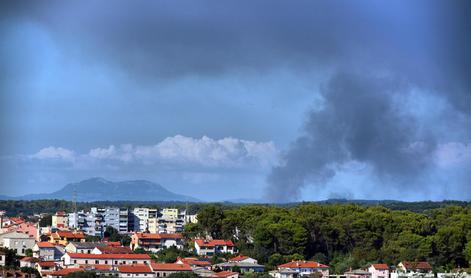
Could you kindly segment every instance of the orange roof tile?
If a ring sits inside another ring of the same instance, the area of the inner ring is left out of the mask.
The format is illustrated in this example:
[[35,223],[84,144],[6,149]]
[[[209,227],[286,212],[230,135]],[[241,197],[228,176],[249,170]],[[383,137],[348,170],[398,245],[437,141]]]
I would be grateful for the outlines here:
[[427,262],[426,261],[418,262],[414,262],[404,261],[403,264],[406,268],[407,269],[419,269],[430,270],[432,269],[431,265]]
[[174,271],[192,271],[192,270],[191,266],[187,264],[167,263],[153,263],[155,262],[151,263],[151,266],[154,271],[161,271],[165,270]]
[[150,256],[147,254],[95,254],[75,253],[65,253],[72,258],[87,259],[137,259],[150,260]]
[[61,269],[47,274],[54,276],[65,276],[70,273],[82,271],[84,271],[83,269],[79,268],[63,268],[65,269]]
[[133,265],[121,265],[118,267],[118,271],[122,273],[152,273],[152,269],[147,265],[143,264],[135,264]]
[[389,268],[387,264],[372,264],[372,265],[375,269],[382,270],[388,270]]
[[53,248],[56,246],[52,243],[48,242],[37,242],[38,247],[41,248]]
[[313,261],[293,261],[285,264],[279,265],[278,264],[278,268],[329,268],[329,266],[321,264],[317,262]]
[[216,272],[216,275],[219,277],[227,277],[238,274],[237,272],[227,271],[223,271],[219,272]]
[[237,262],[245,260],[249,258],[248,256],[239,255],[239,256],[234,257],[229,259],[230,262]]
[[227,245],[225,246],[233,247],[234,245],[232,241],[230,240],[212,240],[196,239],[195,242],[198,246],[203,247],[208,247],[223,246]]

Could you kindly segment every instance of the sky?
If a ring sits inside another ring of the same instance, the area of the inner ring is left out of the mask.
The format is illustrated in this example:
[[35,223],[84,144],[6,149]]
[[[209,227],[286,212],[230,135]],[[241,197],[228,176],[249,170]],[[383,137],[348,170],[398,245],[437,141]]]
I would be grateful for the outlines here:
[[158,183],[171,190],[207,201],[246,199],[274,202],[321,200],[331,198],[417,200],[471,200],[471,27],[470,1],[180,1],[5,1],[0,4],[0,170],[1,195],[19,196],[24,194],[53,192],[70,183],[93,177],[102,177],[113,181],[144,179]]

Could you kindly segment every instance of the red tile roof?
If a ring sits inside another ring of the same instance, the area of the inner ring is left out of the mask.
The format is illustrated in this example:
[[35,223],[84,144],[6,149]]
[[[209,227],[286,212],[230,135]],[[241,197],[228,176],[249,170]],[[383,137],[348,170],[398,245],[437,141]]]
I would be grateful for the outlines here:
[[58,231],[52,234],[53,238],[62,237],[70,239],[85,239],[85,236],[83,232],[79,232],[63,231]]
[[134,235],[136,235],[138,239],[181,239],[183,238],[182,234],[177,233],[173,234],[149,233],[137,233]]
[[372,264],[372,265],[375,269],[382,270],[389,270],[389,268],[387,264]]
[[248,256],[239,255],[239,256],[234,257],[229,259],[230,262],[239,262],[245,260],[249,258]]
[[430,270],[432,269],[431,265],[427,262],[426,261],[418,262],[412,262],[404,261],[402,263],[406,269],[417,269]]
[[119,247],[105,246],[97,246],[96,248],[102,252],[104,254],[132,254],[133,252],[129,247],[117,246]]
[[65,253],[72,258],[85,259],[137,259],[150,260],[150,256],[147,254],[95,254],[75,253]]
[[188,257],[190,258],[177,258],[177,261],[181,261],[183,263],[190,264],[188,265],[205,266],[209,266],[212,264],[208,261],[200,260],[198,258],[194,258]]
[[151,273],[153,272],[151,268],[147,265],[143,264],[136,264],[132,265],[121,265],[118,267],[118,271],[122,273]]
[[225,246],[233,247],[234,245],[232,241],[230,240],[210,240],[196,239],[195,242],[198,246],[203,247],[209,247],[222,246],[227,245]]
[[33,257],[25,257],[21,259],[21,261],[26,262],[32,262],[32,263],[40,261],[38,260],[40,259]]
[[47,274],[54,276],[65,276],[70,273],[82,271],[84,271],[83,269],[79,268],[63,268],[65,269],[61,269]]
[[329,266],[313,261],[293,261],[285,264],[279,265],[278,264],[278,268],[329,268]]
[[54,261],[40,261],[37,263],[41,268],[46,267],[54,267],[56,262]]
[[117,241],[108,241],[104,242],[107,246],[114,247],[120,247],[122,246],[121,242]]
[[41,248],[53,248],[56,246],[52,243],[48,242],[37,242],[38,247]]
[[219,277],[223,277],[221,278],[227,277],[238,274],[237,272],[227,271],[222,271],[220,272],[216,272],[216,275]]
[[191,265],[187,264],[167,263],[153,263],[155,262],[151,263],[151,266],[154,271],[192,271]]

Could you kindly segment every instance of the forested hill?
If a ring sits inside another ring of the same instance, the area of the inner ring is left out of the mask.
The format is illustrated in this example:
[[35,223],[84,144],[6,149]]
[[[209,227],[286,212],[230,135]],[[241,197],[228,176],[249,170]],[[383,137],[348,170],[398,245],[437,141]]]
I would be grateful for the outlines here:
[[270,268],[293,259],[312,259],[330,265],[333,272],[339,274],[350,268],[365,267],[372,263],[386,263],[392,265],[404,260],[411,261],[428,260],[436,271],[451,270],[458,267],[469,267],[471,259],[471,209],[470,205],[460,206],[449,206],[427,210],[422,213],[400,210],[393,210],[380,206],[363,206],[355,204],[302,204],[290,207],[252,205],[229,209],[214,205],[209,205],[200,210],[198,216],[198,224],[187,225],[185,229],[188,237],[203,236],[209,234],[216,238],[233,239],[241,253],[255,258]]

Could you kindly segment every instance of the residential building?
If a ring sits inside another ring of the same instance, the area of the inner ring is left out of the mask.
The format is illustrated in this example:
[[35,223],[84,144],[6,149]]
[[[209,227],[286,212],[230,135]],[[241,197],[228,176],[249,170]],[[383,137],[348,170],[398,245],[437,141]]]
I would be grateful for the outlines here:
[[389,278],[389,266],[386,264],[373,264],[368,268],[368,272],[371,273],[371,278]]
[[239,273],[238,272],[228,271],[222,271],[220,272],[216,272],[217,277],[220,278],[237,278],[239,277]]
[[167,248],[173,246],[177,247],[179,249],[183,249],[183,238],[182,234],[170,234],[148,233],[142,233],[136,232],[131,237],[131,243],[130,245],[132,250],[139,248],[141,248],[147,251],[157,252],[162,249]]
[[134,228],[133,230],[137,232],[141,232],[148,231],[149,225],[149,219],[156,219],[158,214],[158,210],[157,209],[145,208],[134,208],[132,213],[133,215]]
[[285,264],[278,265],[277,270],[271,271],[268,273],[272,276],[276,278],[294,278],[304,276],[310,276],[316,273],[320,274],[323,277],[329,277],[329,266],[313,261],[293,261]]
[[69,242],[85,242],[85,234],[82,232],[61,231],[57,231],[50,234],[50,242],[52,243],[59,244],[63,246],[65,246],[69,244]]
[[41,275],[43,277],[49,273],[57,270],[58,263],[54,261],[40,261],[36,263],[36,267],[38,271]]
[[128,233],[129,217],[129,213],[127,209],[122,209],[114,207],[110,207],[102,208],[92,207],[89,212],[82,211],[75,213],[70,213],[68,217],[69,227],[82,230],[88,235],[103,237],[104,232],[109,225],[121,233]]
[[64,265],[67,266],[74,267],[82,265],[103,265],[114,266],[134,264],[150,264],[151,260],[148,254],[94,254],[72,253],[66,253],[62,258]]
[[63,229],[68,227],[68,218],[67,214],[63,211],[59,211],[57,212],[52,217],[52,227],[55,228]]
[[66,252],[71,253],[80,253],[91,254],[93,250],[97,247],[103,246],[107,245],[101,242],[70,242],[65,248]]
[[186,272],[191,272],[192,270],[191,266],[187,264],[167,263],[153,263],[155,262],[151,263],[151,267],[154,272],[157,275],[154,277],[166,277],[171,274],[173,273]]
[[396,269],[395,272],[391,273],[391,278],[406,277],[423,277],[430,278],[434,277],[434,274],[432,270],[432,266],[427,262],[425,261],[419,262],[415,262],[403,261],[398,264]]
[[134,252],[128,247],[120,246],[109,246],[105,245],[107,246],[98,246],[93,249],[91,253],[94,254],[130,254]]
[[211,269],[211,264],[209,261],[196,258],[189,257],[185,258],[178,257],[175,263],[182,264],[189,264],[192,268],[197,267],[202,267],[207,269]]
[[241,262],[245,263],[249,263],[256,264],[259,262],[255,259],[251,258],[247,256],[240,255],[229,259],[228,258],[228,262],[237,262],[241,263]]
[[2,235],[3,247],[15,250],[16,254],[21,256],[25,256],[26,254],[26,250],[28,249],[32,249],[35,244],[35,238],[31,235],[26,234],[17,232],[12,232]]
[[372,276],[372,275],[369,271],[362,269],[354,269],[356,270],[351,270],[344,273],[345,278],[371,278]]
[[141,264],[136,264],[134,265],[124,265],[118,266],[119,277],[122,278],[150,278],[155,277],[155,275],[153,271],[149,265]]
[[33,247],[32,249],[33,253],[33,257],[37,258],[44,261],[57,260],[59,260],[65,252],[65,250],[63,246],[51,243],[52,242],[37,242]]
[[247,262],[229,261],[213,265],[212,268],[214,270],[218,269],[220,270],[227,271],[231,270],[235,267],[239,268],[241,273],[252,272],[262,272],[266,271],[264,265],[260,265],[256,263]]
[[196,239],[195,242],[195,250],[198,255],[203,256],[213,256],[214,254],[221,253],[228,253],[232,254],[236,253],[234,243],[230,240],[214,240]]
[[20,259],[20,267],[25,267],[34,268],[36,264],[36,263],[40,261],[38,258],[32,257],[24,257]]

